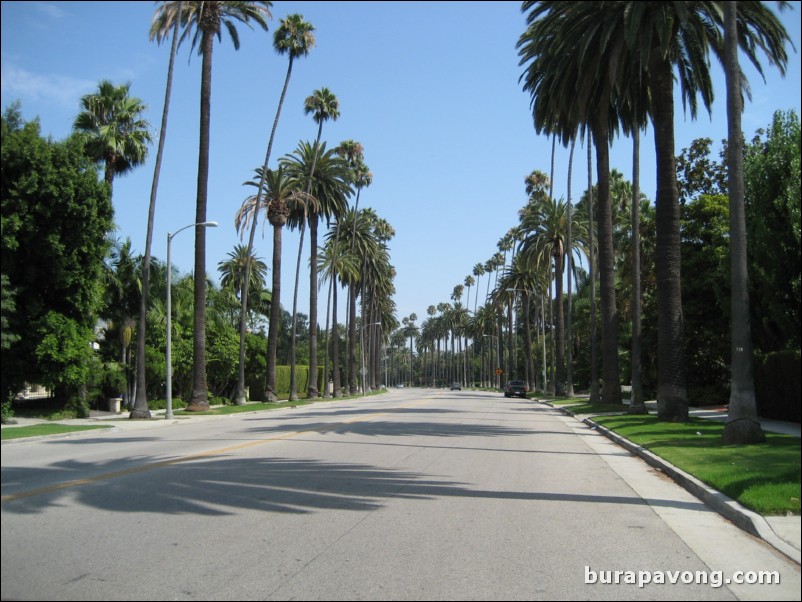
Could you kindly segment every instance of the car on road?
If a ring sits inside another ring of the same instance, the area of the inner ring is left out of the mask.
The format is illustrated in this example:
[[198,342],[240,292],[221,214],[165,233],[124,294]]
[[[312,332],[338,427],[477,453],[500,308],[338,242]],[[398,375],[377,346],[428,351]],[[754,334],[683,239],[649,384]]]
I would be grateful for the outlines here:
[[450,386],[450,390],[460,390],[461,392],[461,384],[458,382],[452,382]]
[[523,398],[527,398],[528,387],[523,380],[511,380],[507,382],[504,388],[504,394],[505,398],[516,396]]

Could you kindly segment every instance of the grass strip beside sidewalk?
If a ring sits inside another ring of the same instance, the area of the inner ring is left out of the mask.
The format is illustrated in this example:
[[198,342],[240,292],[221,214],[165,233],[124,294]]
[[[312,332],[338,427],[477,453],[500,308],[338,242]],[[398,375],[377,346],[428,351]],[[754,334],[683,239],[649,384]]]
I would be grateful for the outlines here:
[[21,438],[62,434],[81,431],[112,428],[112,425],[75,425],[53,424],[35,424],[37,425],[22,426],[11,428],[3,428],[0,433],[0,437],[3,441]]
[[770,433],[766,433],[767,442],[763,444],[733,446],[722,444],[723,423],[693,417],[686,423],[661,422],[653,415],[594,416],[594,421],[648,450],[754,511],[764,516],[794,514],[800,514],[800,460],[802,451],[799,437]]

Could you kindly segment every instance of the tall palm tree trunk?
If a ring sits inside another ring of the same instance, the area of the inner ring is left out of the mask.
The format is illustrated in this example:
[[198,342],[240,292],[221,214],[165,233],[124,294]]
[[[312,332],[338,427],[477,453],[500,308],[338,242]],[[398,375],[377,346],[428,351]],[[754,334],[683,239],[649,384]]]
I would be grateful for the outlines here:
[[[153,233],[158,184],[166,137],[175,57],[178,43],[178,32],[180,20],[176,19],[173,31],[167,77],[160,133],[150,197],[145,250],[143,261],[142,276],[142,292],[139,311],[139,324],[137,330],[137,348],[136,352],[137,378],[136,397],[130,418],[150,418],[151,414],[148,407],[147,398],[145,344],[147,321],[147,305],[149,293],[149,282]],[[177,9],[178,14],[181,14],[183,3],[179,1]]]
[[[204,411],[209,409],[206,375],[206,228],[202,226],[195,226],[194,299],[193,367],[192,393],[186,411]],[[195,224],[206,222],[209,166],[211,101],[212,61],[214,34],[211,30],[204,30],[202,40],[202,69],[201,86],[199,154]]]
[[728,417],[722,437],[724,445],[761,443],[767,441],[757,417],[757,409],[754,386],[753,349],[750,325],[750,302],[748,288],[747,247],[744,198],[743,149],[741,125],[742,101],[737,39],[737,2],[726,2],[724,7],[725,29],[725,67],[727,87],[728,136],[728,181],[730,216],[731,306],[731,389],[728,412]]
[[566,260],[568,274],[567,283],[567,308],[566,331],[566,394],[569,398],[574,396],[573,377],[573,348],[572,325],[572,296],[571,277],[573,273],[572,202],[572,169],[576,138],[572,137],[569,155],[568,171],[567,194],[567,225]]
[[311,399],[319,397],[318,368],[318,285],[318,267],[317,263],[318,245],[318,220],[316,218],[310,221],[310,243],[311,247],[310,270],[310,299],[309,322],[310,349],[309,364],[309,373],[307,391],[307,398]]
[[507,312],[508,314],[508,326],[507,349],[507,373],[509,378],[518,377],[515,373],[515,368],[513,358],[514,358],[513,349],[513,339],[514,335],[513,328],[513,321],[512,300],[511,298],[508,302]]
[[555,391],[555,395],[561,397],[565,396],[565,343],[564,320],[563,295],[563,278],[564,274],[563,257],[563,249],[559,247],[557,251],[554,255],[555,269],[555,316],[556,352]]
[[258,219],[269,162],[280,116],[291,75],[294,55],[290,53],[288,68],[274,121],[269,139],[256,199],[247,250],[245,268],[241,292],[240,339],[237,390],[235,400],[236,405],[245,405],[245,343],[247,328],[247,302],[249,293],[251,262],[254,242]]
[[640,131],[637,126],[633,131],[633,174],[631,215],[632,229],[631,239],[632,253],[632,315],[631,402],[627,413],[634,414],[648,414],[644,401],[642,382],[642,365],[641,342],[642,338],[641,315],[640,241],[640,221],[639,208],[640,190],[639,163]]
[[602,326],[602,364],[603,380],[602,399],[605,404],[622,404],[618,356],[618,317],[615,298],[614,252],[612,222],[612,205],[610,197],[609,168],[609,151],[607,113],[607,106],[598,112],[594,126],[593,137],[596,142],[598,185],[598,214],[599,266]]
[[[302,220],[294,288],[291,335],[290,364],[290,401],[297,401],[296,364],[296,352],[297,342],[296,338],[297,318],[297,303],[300,269],[305,229],[305,221]],[[316,306],[317,296],[316,292],[317,286],[316,256],[317,238],[316,236],[313,243],[314,252],[311,261],[312,271],[310,275],[310,280],[313,274],[315,279],[311,282],[310,295],[310,336],[312,330],[317,328],[317,310]],[[319,152],[319,145],[322,134],[322,128],[323,120],[319,124],[312,164],[307,182],[306,194],[310,195]],[[311,301],[313,294],[315,301],[315,324],[311,319]],[[309,215],[310,229],[312,220],[317,221],[317,212],[313,210]],[[318,352],[315,345],[314,353]]]
[[282,227],[274,224],[273,229],[272,289],[270,325],[268,336],[268,343],[265,390],[265,401],[274,402],[278,401],[276,376],[277,353],[278,337],[280,325],[281,308],[280,304],[281,282]]
[[590,313],[591,364],[590,393],[590,403],[601,403],[601,398],[599,392],[598,363],[598,345],[596,299],[596,257],[594,235],[594,206],[593,201],[591,136],[587,135],[588,190],[588,211],[589,245]]
[[356,360],[356,301],[358,293],[357,288],[357,283],[352,282],[350,286],[348,296],[349,308],[348,341],[349,339],[347,364],[348,368],[347,373],[349,394],[353,395],[358,392]]
[[302,220],[300,228],[300,236],[295,275],[291,329],[290,362],[290,386],[289,401],[297,401],[296,364],[296,352],[297,304],[298,291],[300,270],[306,226],[305,220]]
[[324,348],[323,393],[323,398],[330,398],[331,394],[328,386],[329,380],[329,358],[330,324],[331,306],[332,284],[334,277],[329,284],[327,296],[326,323],[324,337],[325,335]]
[[333,373],[332,377],[333,383],[333,396],[336,398],[342,396],[341,386],[340,371],[339,340],[337,317],[337,292],[336,271],[332,276],[333,280],[332,305],[332,343]]
[[653,75],[653,122],[657,165],[662,166],[658,170],[656,198],[656,261],[658,324],[658,386],[657,395],[658,417],[662,421],[683,422],[688,421],[688,407],[684,342],[684,329],[681,296],[680,212],[674,151],[674,120],[673,75],[669,61],[654,60],[650,68]]
[[555,334],[555,321],[554,317],[555,303],[553,299],[557,296],[552,296],[553,270],[551,259],[549,259],[548,270],[548,297],[549,335],[549,373],[550,377],[548,390],[550,395],[554,396],[556,393]]
[[523,294],[523,309],[524,331],[525,361],[526,365],[527,385],[530,391],[534,391],[536,382],[534,367],[532,345],[530,307],[530,302],[529,293],[525,291]]

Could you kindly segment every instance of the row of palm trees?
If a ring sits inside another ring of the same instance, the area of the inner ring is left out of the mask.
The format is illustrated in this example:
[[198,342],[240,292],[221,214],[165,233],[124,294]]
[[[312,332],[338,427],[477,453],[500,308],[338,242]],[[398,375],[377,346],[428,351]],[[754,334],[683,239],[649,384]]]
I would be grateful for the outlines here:
[[[596,146],[596,217],[588,205],[589,219],[597,225],[598,240],[589,240],[590,266],[596,266],[596,248],[601,294],[603,401],[620,402],[617,338],[618,318],[615,299],[613,213],[610,198],[609,146],[618,131],[635,136],[650,121],[654,129],[658,171],[656,199],[657,223],[656,271],[658,294],[658,414],[662,420],[687,420],[687,398],[684,363],[679,240],[679,208],[673,136],[674,107],[673,84],[676,77],[686,106],[695,118],[699,97],[708,111],[714,99],[708,58],[711,53],[726,67],[731,125],[741,111],[735,99],[749,90],[732,49],[737,45],[761,72],[756,50],[760,49],[777,68],[785,70],[788,35],[773,13],[761,2],[594,2],[526,1],[521,5],[528,25],[518,44],[524,91],[529,92],[535,129],[568,146],[581,136]],[[162,134],[164,138],[172,61],[177,44],[189,38],[202,55],[200,130],[196,223],[206,222],[212,58],[213,43],[225,27],[236,49],[240,46],[235,21],[267,29],[271,2],[164,2],[156,12],[150,36],[162,41],[174,32]],[[300,178],[267,168],[273,135],[259,180],[251,227],[255,229],[262,193],[268,198],[267,217],[274,229],[274,255],[280,247],[280,229],[290,218],[287,201],[313,208],[303,217],[317,222],[318,212],[308,198],[316,176],[321,124],[334,113],[314,115],[319,127],[310,169]],[[205,229],[197,226],[195,253],[195,358],[191,409],[204,409],[207,405],[205,379]],[[749,356],[748,321],[745,317],[742,272],[741,226],[734,221],[732,235],[739,264],[733,263],[734,304],[733,359]],[[291,57],[282,99],[295,58],[304,56],[313,43],[312,28],[285,21],[273,40],[277,51]],[[743,370],[733,371],[733,401],[748,415],[755,402],[750,366],[743,364]],[[554,246],[532,234],[528,243],[519,242],[522,264],[540,262],[550,253],[554,263]],[[738,178],[740,130],[731,126],[730,178]],[[361,296],[364,304],[369,294],[357,286],[349,289],[349,313],[355,318],[356,299]],[[738,216],[738,185],[731,182],[733,214]],[[147,402],[137,395],[135,413],[147,413]],[[358,193],[370,180],[351,175]],[[360,220],[356,211],[351,229],[353,240]],[[316,295],[315,268],[310,273],[312,295]],[[559,366],[564,362],[559,347],[552,356]],[[334,229],[334,240],[344,237],[339,222]],[[243,321],[249,295],[242,293]],[[512,286],[505,294],[531,290]],[[318,265],[313,242],[312,265]],[[279,300],[280,290],[274,283],[274,296]],[[506,240],[503,253],[513,250]],[[496,256],[489,268],[500,266]],[[158,178],[158,160],[154,188]]]
[[[714,97],[708,55],[713,54],[725,68],[728,83],[729,161],[731,215],[733,304],[733,375],[729,432],[738,432],[731,441],[761,440],[762,436],[755,414],[745,270],[745,227],[737,221],[743,210],[742,179],[738,165],[743,156],[740,126],[741,97],[750,90],[737,62],[738,46],[762,74],[756,51],[761,50],[772,64],[784,72],[788,35],[776,17],[762,2],[598,2],[526,1],[521,4],[528,26],[518,41],[523,87],[530,95],[535,130],[573,149],[578,135],[587,141],[590,179],[590,142],[596,148],[596,217],[588,204],[587,250],[592,271],[598,265],[601,306],[603,387],[601,401],[621,403],[618,357],[618,321],[615,284],[614,223],[609,164],[609,147],[619,130],[633,136],[634,199],[640,198],[637,174],[639,133],[650,121],[654,129],[658,171],[656,202],[656,271],[658,310],[658,417],[670,421],[685,421],[688,416],[681,296],[679,206],[674,149],[674,79],[679,82],[683,101],[695,119],[699,97],[709,112]],[[560,219],[559,206],[544,189],[545,175],[534,173],[526,180],[530,203],[522,212],[517,256],[494,290],[496,305],[512,293],[524,292],[524,304],[528,303],[528,293],[539,287],[521,272],[538,265],[553,269],[556,292],[554,325],[556,349],[552,355],[555,392],[561,394],[565,380],[562,326],[562,257],[572,263],[574,240],[584,238],[576,229],[587,222],[569,217],[571,202],[565,204],[565,239],[551,238],[551,219]],[[639,389],[640,261],[633,261],[633,384]],[[632,202],[632,249],[639,252],[639,202]],[[474,267],[474,277],[497,269],[501,263],[497,254],[486,264]],[[643,411],[640,390],[636,390],[634,409]],[[498,249],[507,253],[509,241],[505,236]],[[598,392],[591,389],[591,400],[599,399]]]
[[[549,197],[550,179],[543,172],[533,171],[524,181],[529,200],[519,213],[519,224],[506,233],[498,242],[498,251],[487,262],[475,264],[472,275],[466,277],[463,285],[455,285],[451,298],[453,304],[443,303],[428,308],[429,319],[421,326],[418,347],[422,353],[432,352],[432,373],[424,379],[428,382],[460,381],[467,382],[475,381],[468,350],[489,350],[496,354],[496,367],[504,366],[504,373],[511,376],[515,373],[513,325],[513,306],[520,302],[525,359],[524,376],[531,388],[552,386],[552,394],[565,395],[565,371],[565,336],[563,330],[563,287],[566,257],[587,256],[590,242],[586,203],[576,212],[571,212],[571,203]],[[554,360],[550,371],[552,378],[537,379],[540,373],[546,374],[544,353],[543,371],[535,371],[530,316],[539,314],[531,304],[539,299],[543,310],[536,321],[545,345],[547,330],[554,326],[553,340],[557,348],[550,355]],[[438,376],[434,371],[440,354],[440,341],[450,337],[452,365],[448,367],[447,377]],[[481,382],[501,384],[488,357],[489,367],[485,370],[484,355],[479,364]],[[488,274],[486,302],[478,307],[479,279]],[[462,303],[463,295],[470,301],[470,289],[475,285],[476,289],[473,311]],[[501,348],[504,325],[508,330],[506,360]],[[554,304],[548,303],[552,281],[556,291]],[[557,314],[545,320],[545,304]],[[568,390],[573,394],[572,378],[568,377]],[[462,350],[462,337],[465,337],[465,354]],[[567,235],[572,229],[574,234],[573,239]],[[484,339],[492,339],[489,346]],[[455,336],[458,349],[454,349]]]
[[[241,307],[239,371],[236,402],[244,403],[245,336],[249,311],[254,234],[262,211],[273,228],[273,279],[266,391],[270,399],[275,399],[275,361],[281,302],[280,269],[282,227],[288,224],[301,229],[293,302],[292,375],[291,398],[295,398],[295,327],[297,311],[297,295],[305,228],[310,230],[310,323],[317,324],[318,268],[327,268],[336,309],[336,282],[349,286],[350,350],[355,350],[356,299],[362,299],[363,324],[368,315],[382,321],[388,334],[396,321],[392,314],[393,273],[386,244],[393,234],[391,226],[371,211],[348,210],[348,200],[356,189],[357,207],[361,189],[370,184],[372,176],[364,161],[362,145],[350,140],[329,151],[321,140],[324,122],[338,118],[339,106],[336,97],[324,87],[306,99],[305,110],[318,125],[315,143],[301,143],[295,152],[281,159],[276,170],[269,167],[273,143],[295,59],[306,56],[315,44],[314,27],[297,14],[282,20],[273,37],[275,51],[290,58],[263,165],[256,169],[256,177],[245,184],[256,188],[256,193],[246,198],[234,221],[242,236],[248,231],[248,244],[242,248],[243,272],[238,281]],[[240,44],[236,24],[256,25],[266,31],[272,2],[163,2],[156,11],[149,35],[160,43],[172,36],[163,118],[150,205],[145,261],[149,263],[159,166],[165,137],[174,59],[178,45],[189,39],[202,57],[200,129],[196,224],[206,222],[206,192],[209,168],[209,138],[213,40],[225,29],[237,50]],[[148,125],[138,117],[145,108],[139,100],[128,97],[129,84],[118,88],[105,81],[97,94],[86,97],[87,110],[76,122],[76,128],[92,133],[86,149],[106,163],[106,176],[110,186],[114,175],[143,163],[147,153]],[[194,274],[195,292],[193,387],[188,410],[207,409],[205,357],[206,334],[205,321],[206,272],[205,228],[196,225]],[[149,270],[145,266],[137,350],[138,365],[144,365],[144,339]],[[144,370],[139,370],[133,417],[149,417]],[[317,397],[317,332],[313,326],[310,354],[311,360],[308,396]],[[320,257],[318,251],[318,223],[324,217],[334,233]],[[346,387],[355,390],[355,362],[351,362]],[[345,255],[361,252],[361,265],[355,266]],[[123,140],[106,140],[108,134],[123,133]],[[95,120],[84,125],[85,117]]]
[[[681,299],[679,205],[674,148],[674,80],[678,80],[684,104],[695,118],[699,97],[709,112],[714,94],[709,66],[709,53],[725,65],[726,76],[736,82],[728,88],[728,99],[748,92],[748,84],[741,75],[736,52],[725,53],[725,37],[739,47],[760,72],[756,52],[759,48],[782,71],[787,61],[785,46],[790,38],[774,14],[761,2],[615,2],[524,2],[522,6],[529,26],[518,42],[521,64],[527,66],[521,79],[530,95],[535,128],[567,144],[580,133],[592,138],[596,148],[598,183],[598,222],[603,354],[604,398],[613,402],[619,393],[616,340],[617,332],[612,241],[612,217],[609,189],[609,145],[619,128],[628,134],[640,130],[650,120],[654,131],[658,175],[656,197],[657,248],[656,259],[658,314],[658,415],[662,420],[681,421],[688,419]],[[733,391],[749,388],[754,408],[754,384],[734,383]],[[742,132],[731,130],[730,144],[738,144]],[[735,323],[745,318],[742,314],[734,320],[734,330],[748,326]],[[724,15],[733,10],[726,24]],[[733,371],[734,379],[744,376]]]

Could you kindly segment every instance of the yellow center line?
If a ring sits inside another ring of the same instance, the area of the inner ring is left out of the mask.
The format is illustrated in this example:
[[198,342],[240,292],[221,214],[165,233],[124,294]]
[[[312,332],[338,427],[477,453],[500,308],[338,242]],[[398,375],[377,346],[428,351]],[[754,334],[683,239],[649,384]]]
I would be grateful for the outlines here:
[[[140,466],[81,479],[77,479],[24,492],[1,496],[0,502],[4,503],[37,496],[134,474],[204,458],[221,455],[236,451],[312,433],[319,433],[333,430],[343,425],[370,420],[387,414],[390,412],[380,412],[300,431],[294,431],[262,439],[256,440],[167,460],[155,462]],[[425,403],[428,400],[424,399],[411,402],[397,406],[402,408],[411,407]]]

